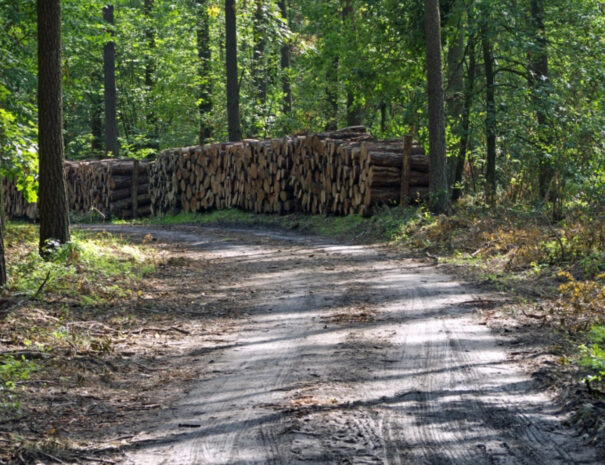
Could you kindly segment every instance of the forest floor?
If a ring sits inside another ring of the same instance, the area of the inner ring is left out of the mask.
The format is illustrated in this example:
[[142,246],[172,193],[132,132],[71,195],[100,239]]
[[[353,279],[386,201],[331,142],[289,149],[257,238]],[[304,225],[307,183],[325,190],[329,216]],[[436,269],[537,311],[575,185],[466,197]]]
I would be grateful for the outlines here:
[[[0,463],[249,464],[281,463],[352,464],[448,464],[602,464],[604,451],[588,444],[593,437],[577,433],[565,406],[555,401],[551,381],[565,379],[565,367],[556,362],[562,356],[553,335],[536,327],[531,316],[511,318],[509,295],[479,286],[471,286],[450,275],[455,269],[416,259],[387,247],[351,243],[267,228],[246,229],[194,226],[102,225],[86,227],[87,235],[107,229],[151,250],[155,271],[134,278],[128,286],[132,292],[108,298],[96,311],[74,299],[8,302],[1,317],[0,349],[15,358],[14,370],[29,371],[17,361],[21,353],[45,368],[26,372],[15,415],[0,419]],[[44,344],[14,337],[27,331],[19,323],[39,333],[40,327],[65,344],[52,350],[37,350]],[[82,294],[95,282],[77,283]]]

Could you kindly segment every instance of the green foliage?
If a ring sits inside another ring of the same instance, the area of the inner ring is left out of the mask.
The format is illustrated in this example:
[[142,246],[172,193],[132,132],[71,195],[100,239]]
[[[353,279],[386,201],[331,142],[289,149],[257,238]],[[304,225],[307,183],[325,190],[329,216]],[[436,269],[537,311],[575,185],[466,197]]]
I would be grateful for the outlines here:
[[131,297],[132,293],[129,289],[129,281],[138,280],[151,274],[155,268],[153,253],[140,246],[133,245],[117,237],[104,233],[92,234],[75,230],[72,235],[72,241],[53,250],[49,260],[43,260],[37,252],[36,245],[37,230],[31,225],[9,225],[6,234],[6,243],[10,253],[8,259],[9,291],[43,298],[45,293],[58,293],[83,305],[95,303],[100,305],[109,304],[117,299]]
[[0,412],[7,410],[19,409],[20,405],[17,389],[18,389],[18,383],[28,380],[31,373],[38,369],[38,365],[22,356],[18,358],[11,355],[0,356]]
[[582,368],[588,369],[591,373],[584,379],[589,383],[602,383],[605,378],[605,326],[601,325],[594,325],[588,336],[592,344],[586,345],[584,344],[579,347],[580,353],[579,363]]

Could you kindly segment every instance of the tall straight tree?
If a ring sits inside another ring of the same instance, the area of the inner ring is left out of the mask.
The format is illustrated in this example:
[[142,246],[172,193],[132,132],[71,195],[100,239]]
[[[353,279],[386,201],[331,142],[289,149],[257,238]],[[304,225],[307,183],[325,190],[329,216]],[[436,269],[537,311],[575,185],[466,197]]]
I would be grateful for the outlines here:
[[[119,154],[117,115],[117,105],[115,71],[115,44],[112,39],[104,45],[104,84],[105,106],[105,145],[106,153],[110,153],[116,158]],[[114,9],[113,5],[106,5],[103,10],[104,19],[107,23],[112,28],[114,24]],[[111,31],[112,36],[114,31]]]
[[492,203],[495,199],[496,191],[496,116],[495,93],[495,77],[493,47],[487,23],[486,15],[483,16],[481,29],[482,45],[486,83],[486,114],[485,123],[486,145],[486,183],[485,192],[488,203]]
[[425,0],[425,33],[426,39],[427,73],[428,110],[429,122],[429,147],[431,167],[430,180],[430,208],[437,213],[443,212],[448,208],[449,202],[446,162],[445,127],[443,77],[441,53],[441,38],[440,21],[439,0]]
[[153,19],[154,0],[144,0],[143,8],[144,14],[148,23],[145,31],[145,35],[148,49],[145,61],[145,83],[147,98],[149,105],[146,117],[147,123],[152,129],[150,134],[151,144],[155,149],[159,148],[158,143],[158,135],[159,131],[157,118],[155,113],[153,97],[153,91],[155,84],[155,76],[156,66],[155,62],[156,48],[155,31]]
[[532,40],[532,48],[529,52],[530,71],[529,76],[529,84],[532,91],[533,102],[535,106],[540,146],[538,147],[539,193],[542,198],[546,198],[553,175],[553,168],[552,163],[544,153],[549,147],[552,141],[548,134],[548,103],[550,90],[549,75],[548,54],[545,21],[544,0],[531,0],[530,4]]
[[[291,113],[292,109],[292,93],[290,79],[291,55],[291,46],[288,38],[286,39],[281,48],[281,60],[282,82],[282,91],[284,95],[283,99],[282,108],[283,113],[287,115]],[[286,26],[289,25],[288,14],[288,7],[287,0],[279,0],[278,5],[284,22]]]
[[236,15],[236,9],[235,0],[225,0],[225,17],[226,39],[225,47],[226,55],[227,94],[228,137],[230,141],[239,141],[242,139],[240,122],[239,101],[238,67],[237,62],[237,38]]
[[64,173],[64,159],[62,97],[61,51],[61,9],[60,0],[37,0],[38,47],[38,131],[39,153],[39,191],[40,237],[39,248],[42,255],[46,254],[49,241],[64,243],[70,240],[69,222]]
[[212,110],[211,89],[211,57],[208,0],[196,0],[197,6],[197,20],[196,39],[197,47],[200,84],[199,93],[199,101],[198,108],[200,116],[199,142],[201,146],[212,138],[212,128],[209,122],[209,117]]

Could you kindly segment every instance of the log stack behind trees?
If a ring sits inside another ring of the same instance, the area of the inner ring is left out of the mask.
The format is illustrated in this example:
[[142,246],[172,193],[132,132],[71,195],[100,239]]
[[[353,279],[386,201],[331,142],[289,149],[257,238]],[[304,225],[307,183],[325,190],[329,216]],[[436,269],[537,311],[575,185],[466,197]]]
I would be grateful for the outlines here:
[[[284,213],[299,211],[320,214],[346,215],[356,213],[366,216],[371,214],[373,208],[380,205],[400,203],[402,195],[404,140],[376,140],[360,125],[326,133],[267,140],[245,140],[241,142],[172,149],[160,153],[150,169],[151,214],[160,215],[180,212],[201,212],[215,209],[236,208],[259,213]],[[415,202],[424,199],[428,192],[429,162],[422,147],[412,142],[409,152],[409,164],[406,179],[408,200]]]
[[[73,162],[67,160],[64,165],[69,210],[74,213],[83,215],[95,212],[107,218],[121,218],[125,219],[150,215],[150,205],[149,178],[148,171],[150,163],[131,160],[122,160],[109,159]],[[26,202],[22,192],[18,191],[13,181],[5,178],[2,183],[5,212],[9,218],[21,218],[38,219],[37,205]],[[135,165],[137,168],[135,177]]]
[[[330,132],[273,139],[211,144],[166,150],[158,154],[154,162],[114,159],[65,163],[65,169],[70,210],[82,214],[97,211],[109,218],[172,214],[180,212],[202,212],[216,209],[237,208],[253,212],[282,214],[297,211],[319,214],[347,215],[352,214],[370,215],[376,206],[423,200],[428,193],[429,161],[422,147],[407,138],[409,146],[404,150],[404,140],[375,140],[361,125]],[[11,217],[36,217],[36,206],[27,204],[11,182],[3,183],[6,213]]]

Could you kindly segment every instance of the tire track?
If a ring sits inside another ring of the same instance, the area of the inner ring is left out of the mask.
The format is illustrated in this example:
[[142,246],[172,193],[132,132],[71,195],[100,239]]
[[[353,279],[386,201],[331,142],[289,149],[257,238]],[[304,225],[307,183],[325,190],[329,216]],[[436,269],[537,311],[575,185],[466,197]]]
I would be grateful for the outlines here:
[[[243,303],[249,315],[234,322],[239,337],[215,356],[214,374],[203,380],[174,409],[173,421],[159,426],[150,439],[128,454],[128,464],[162,464],[259,465],[263,464],[448,465],[550,465],[602,463],[597,450],[584,446],[571,430],[562,425],[565,418],[553,411],[552,400],[533,389],[530,379],[508,359],[501,342],[474,318],[466,302],[477,300],[477,295],[452,279],[414,261],[397,259],[376,248],[342,245],[298,235],[266,231],[181,228],[171,230],[139,228],[140,234],[151,232],[166,241],[178,240],[242,271],[229,286],[242,286],[253,291],[249,301]],[[179,424],[201,425],[184,433]],[[229,237],[229,243],[221,245],[221,237]]]

